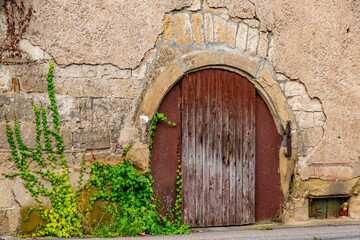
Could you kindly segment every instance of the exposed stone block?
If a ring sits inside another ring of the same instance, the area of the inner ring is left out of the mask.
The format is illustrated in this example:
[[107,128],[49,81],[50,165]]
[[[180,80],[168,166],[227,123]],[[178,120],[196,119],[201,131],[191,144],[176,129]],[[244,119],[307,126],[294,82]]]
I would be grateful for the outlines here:
[[110,148],[110,137],[108,132],[100,129],[80,129],[76,131],[75,131],[73,135],[73,145],[75,148],[82,149],[105,149]]
[[302,105],[301,96],[295,96],[288,98],[287,101],[293,111],[298,111],[302,110]]
[[314,125],[313,117],[313,113],[311,112],[296,112],[296,116],[299,126],[303,129],[312,128]]
[[224,43],[226,42],[227,24],[225,20],[220,17],[215,15],[214,18],[214,30],[215,42],[220,43]]
[[112,127],[121,125],[124,120],[129,115],[131,105],[131,101],[129,100],[118,98],[98,98],[93,100],[93,111],[92,109],[93,117],[93,123],[102,128],[108,129]]
[[149,160],[148,158],[149,154],[149,150],[148,145],[137,142],[131,147],[127,154],[127,158],[131,161],[134,162],[134,165],[138,170],[146,172],[148,171]]
[[319,100],[317,99],[312,99],[306,94],[305,93],[302,97],[302,110],[307,111],[322,111],[322,107]]
[[73,77],[78,78],[83,76],[82,67],[81,65],[72,65],[65,67],[55,66],[53,73],[53,76],[56,77]]
[[249,53],[256,54],[257,52],[258,43],[259,39],[259,30],[256,28],[254,28],[250,27],[248,33],[248,39],[247,50]]
[[192,4],[188,9],[188,10],[193,11],[197,11],[201,9],[201,0],[194,0]]
[[19,225],[20,217],[20,208],[15,207],[11,207],[13,208],[0,209],[0,236],[10,235],[14,235],[17,234],[17,230]]
[[81,122],[90,122],[93,120],[92,117],[92,98],[78,98],[76,101],[76,111],[75,115],[80,121]]
[[176,40],[179,45],[184,45],[191,44],[192,42],[192,34],[190,21],[189,16],[190,15],[183,13],[179,14],[175,14],[174,17],[175,26]]
[[350,197],[349,202],[349,210],[348,212],[350,217],[353,218],[360,218],[360,196],[358,195]]
[[97,76],[98,72],[97,73],[98,68],[97,66],[89,65],[83,65],[81,66],[82,76],[84,77],[93,78]]
[[122,79],[110,79],[109,82],[109,96],[113,97],[117,97],[129,99],[134,99],[137,95],[139,91],[141,81],[137,80],[133,80],[127,79],[126,80]]
[[195,44],[200,44],[204,43],[204,36],[203,23],[204,25],[203,19],[203,15],[200,13],[195,13],[197,14],[192,14],[192,27]]
[[111,65],[103,65],[99,66],[99,72],[101,77],[112,78],[120,78],[125,79],[130,77],[131,75],[131,70],[125,69],[119,69],[118,67]]
[[164,28],[163,37],[165,42],[170,42],[174,40],[173,20],[173,15],[171,14],[166,14],[163,21]]
[[236,37],[236,47],[240,50],[244,52],[247,46],[247,41],[248,27],[247,25],[243,23],[239,23],[237,36]]
[[268,45],[268,33],[262,32],[260,32],[260,40],[258,50],[258,55],[264,58],[267,57]]
[[285,83],[285,95],[288,97],[294,96],[305,95],[306,93],[305,86],[301,83],[294,81],[289,81]]
[[317,146],[321,140],[323,136],[323,129],[321,128],[312,128],[304,130],[304,142],[305,146]]
[[42,93],[47,92],[47,82],[45,78],[41,77],[20,77],[20,90],[23,91],[24,91],[29,93],[38,92]]
[[131,74],[132,72],[132,78],[135,79],[143,79],[145,76],[147,68],[147,66],[146,62],[142,62],[138,67],[133,70],[132,70]]
[[205,13],[204,18],[204,24],[205,38],[205,42],[206,44],[215,42],[214,41],[214,27],[213,18],[212,14],[208,13]]
[[0,197],[1,195],[0,202],[0,209],[9,208],[16,206],[17,204],[14,197],[12,190],[12,188],[15,182],[13,179],[9,179],[7,178],[5,179],[0,179]]
[[353,175],[353,171],[351,167],[349,166],[328,166],[324,167],[315,167],[314,170],[314,176],[312,177],[318,177],[324,180],[337,181],[346,181],[351,179]]
[[0,179],[5,179],[5,176],[2,174],[12,174],[18,172],[18,170],[12,157],[11,152],[7,151],[1,151],[0,154],[0,168],[1,170]]
[[236,39],[237,24],[234,22],[231,21],[227,23],[227,41],[228,47],[229,45],[232,49],[233,48],[235,47]]
[[321,127],[323,126],[326,119],[325,114],[322,112],[314,112],[314,126],[317,127]]
[[252,18],[254,19],[244,19],[244,22],[251,27],[256,28],[260,28],[260,24],[259,20]]
[[19,47],[24,53],[28,54],[29,57],[33,60],[40,60],[44,59],[45,55],[43,50],[38,46],[35,46],[31,44],[29,40],[25,39],[22,39],[19,43]]

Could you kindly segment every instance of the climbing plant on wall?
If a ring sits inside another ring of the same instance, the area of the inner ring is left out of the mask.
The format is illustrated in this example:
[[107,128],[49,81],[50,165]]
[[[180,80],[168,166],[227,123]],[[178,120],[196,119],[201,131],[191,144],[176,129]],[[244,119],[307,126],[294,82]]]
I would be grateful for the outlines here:
[[[37,62],[35,61],[31,61],[29,57],[19,49],[18,45],[24,34],[29,26],[32,17],[33,11],[31,4],[28,1],[25,5],[24,1],[14,0],[4,0],[2,6],[0,6],[0,10],[3,9],[5,15],[7,28],[6,31],[6,35],[3,43],[0,43],[0,63],[9,65],[10,64],[27,64]],[[15,58],[21,58],[26,61],[11,61]]]
[[[176,191],[177,193],[174,207],[170,212],[169,214],[175,214],[175,223],[177,226],[181,226],[182,203],[182,181],[181,162],[179,154],[177,160],[178,166],[176,180],[176,184],[177,186]],[[167,117],[165,117],[163,113],[158,113],[158,112],[154,115],[153,120],[151,125],[149,146],[150,154],[150,160],[149,165],[151,165],[151,152],[153,143],[153,139],[155,135],[156,126],[159,121],[163,121],[169,125],[171,127],[175,127],[176,125],[177,124],[170,122],[172,121],[168,121]],[[152,179],[151,175],[151,171],[149,171],[148,177]]]
[[[36,148],[29,148],[23,141],[21,136],[19,123],[15,115],[14,120],[14,127],[12,128],[9,121],[6,116],[6,131],[8,140],[16,166],[19,172],[5,176],[11,178],[18,176],[24,181],[24,185],[29,191],[37,203],[37,206],[30,208],[27,218],[33,211],[38,211],[46,222],[46,224],[40,228],[33,236],[46,236],[69,237],[82,235],[82,218],[77,204],[76,193],[74,193],[69,181],[70,173],[64,154],[64,149],[62,137],[60,133],[60,124],[53,84],[53,76],[54,62],[51,60],[49,71],[47,77],[47,86],[50,103],[49,109],[52,113],[52,124],[49,124],[45,107],[41,104],[40,108],[33,102],[33,108],[35,117],[36,129]],[[43,201],[40,197],[49,197],[52,209],[45,209]],[[84,167],[81,171],[80,186],[81,184]],[[37,166],[30,167],[30,161],[34,166],[35,162]],[[46,185],[51,185],[51,187],[46,187]],[[41,143],[43,138],[44,144]]]

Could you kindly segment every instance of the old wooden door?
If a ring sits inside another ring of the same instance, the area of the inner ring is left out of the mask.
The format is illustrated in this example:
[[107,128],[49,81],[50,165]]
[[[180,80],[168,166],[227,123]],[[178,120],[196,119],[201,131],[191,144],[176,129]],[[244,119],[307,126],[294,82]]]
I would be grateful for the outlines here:
[[182,103],[181,113],[182,119],[182,133],[181,156],[183,171],[183,186],[184,202],[183,221],[192,226],[214,226],[247,224],[255,221],[255,118],[255,89],[253,85],[235,73],[221,70],[207,70],[190,74],[183,78],[181,85]]
[[[172,128],[163,123],[159,123],[155,135],[152,153],[152,174],[155,181],[154,187],[155,193],[159,195],[164,205],[162,213],[169,212],[174,205],[176,194],[176,159],[181,156],[183,179],[183,222],[193,227],[210,226],[242,225],[273,218],[282,198],[279,186],[280,182],[278,175],[278,148],[282,136],[278,134],[270,113],[262,99],[256,93],[254,86],[247,80],[237,74],[228,71],[211,69],[195,72],[186,76],[169,91],[158,110],[166,115],[169,120],[176,123],[178,127]],[[267,132],[255,132],[256,127]],[[269,205],[267,197],[271,197],[273,201]],[[257,165],[255,177],[255,165],[258,161],[262,164]],[[264,180],[269,182],[273,185],[264,184]],[[256,122],[257,115],[261,119]],[[255,152],[260,158],[256,159]],[[255,194],[259,199],[255,200]],[[255,140],[260,138],[261,142]]]

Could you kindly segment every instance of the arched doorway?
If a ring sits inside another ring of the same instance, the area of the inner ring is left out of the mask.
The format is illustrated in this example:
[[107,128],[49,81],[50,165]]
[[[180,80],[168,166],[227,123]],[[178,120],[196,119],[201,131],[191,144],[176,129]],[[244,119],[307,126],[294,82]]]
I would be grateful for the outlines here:
[[233,72],[217,69],[209,69],[195,72],[187,75],[172,87],[163,100],[158,111],[164,113],[169,120],[177,124],[176,128],[169,128],[166,124],[160,123],[157,128],[153,144],[151,170],[155,182],[154,187],[155,193],[159,195],[164,205],[163,212],[168,212],[174,205],[176,197],[176,179],[177,159],[181,157],[183,177],[183,222],[193,227],[239,225],[252,223],[256,221],[271,220],[274,216],[283,198],[280,188],[279,163],[279,148],[282,138],[278,133],[269,110],[265,103],[248,80]]

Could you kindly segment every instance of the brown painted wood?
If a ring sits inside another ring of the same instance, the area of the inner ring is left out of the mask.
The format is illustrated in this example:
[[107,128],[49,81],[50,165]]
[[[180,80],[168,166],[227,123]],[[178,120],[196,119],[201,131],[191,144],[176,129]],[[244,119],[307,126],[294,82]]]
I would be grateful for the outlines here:
[[171,127],[163,121],[158,122],[153,140],[153,147],[151,152],[152,156],[151,163],[151,173],[154,180],[154,184],[153,188],[156,197],[160,197],[162,204],[160,211],[160,213],[164,215],[172,210],[175,204],[176,196],[176,180],[177,160],[177,156],[180,150],[181,129],[180,114],[180,91],[179,84],[176,84],[168,93],[163,100],[161,105],[158,110],[159,113],[164,113],[168,120],[178,125],[175,127]]
[[183,184],[184,192],[184,205],[183,222],[195,227],[208,226],[238,225],[252,223],[255,219],[255,175],[255,111],[255,88],[245,79],[234,73],[221,70],[206,70],[190,74],[183,78],[181,89],[183,101],[182,112],[182,163],[184,180]]
[[278,169],[278,151],[282,136],[278,134],[270,112],[263,100],[256,94],[254,86],[247,80],[234,73],[222,70],[204,70],[187,75],[171,89],[164,99],[159,109],[172,121],[178,120],[176,128],[171,128],[161,122],[157,128],[153,145],[152,174],[155,180],[154,191],[160,195],[165,207],[163,212],[169,212],[176,198],[176,151],[181,150],[181,155],[183,178],[183,222],[189,224],[193,227],[237,225],[272,219],[276,212],[282,199]]
[[[280,206],[280,204],[283,200],[283,195],[280,188],[279,161],[279,147],[283,138],[277,131],[276,127],[271,114],[264,100],[257,94],[256,101],[256,166],[256,170],[255,174],[256,178],[255,189],[256,209],[255,214],[256,222],[270,220],[274,218]],[[271,202],[267,200],[271,198]]]

